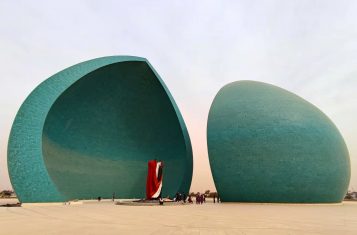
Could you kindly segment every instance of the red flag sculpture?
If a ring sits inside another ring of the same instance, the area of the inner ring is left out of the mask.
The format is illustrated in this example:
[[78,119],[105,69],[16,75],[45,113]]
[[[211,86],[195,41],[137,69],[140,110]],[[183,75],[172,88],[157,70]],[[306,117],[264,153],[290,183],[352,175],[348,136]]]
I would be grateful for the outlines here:
[[160,196],[162,187],[162,185],[163,173],[162,175],[163,164],[161,161],[151,160],[148,163],[148,173],[146,187],[146,198],[149,199],[156,199]]

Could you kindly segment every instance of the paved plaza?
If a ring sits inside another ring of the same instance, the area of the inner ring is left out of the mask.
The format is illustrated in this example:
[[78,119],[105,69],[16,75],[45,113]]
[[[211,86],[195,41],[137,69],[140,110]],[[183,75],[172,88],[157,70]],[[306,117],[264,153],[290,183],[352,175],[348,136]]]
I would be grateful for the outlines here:
[[219,234],[326,234],[357,234],[357,202],[345,202],[341,204],[319,205],[275,204],[262,204],[230,203],[214,204],[210,202],[202,205],[148,206],[131,206],[115,205],[107,200],[100,202],[86,202],[79,204],[63,205],[59,204],[53,205],[26,205],[22,207],[0,207],[0,220],[1,234],[94,234]]

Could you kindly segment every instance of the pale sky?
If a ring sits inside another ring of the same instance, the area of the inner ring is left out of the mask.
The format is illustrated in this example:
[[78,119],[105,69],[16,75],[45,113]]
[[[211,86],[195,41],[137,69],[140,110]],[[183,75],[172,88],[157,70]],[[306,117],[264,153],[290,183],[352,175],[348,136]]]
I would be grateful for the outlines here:
[[357,7],[357,1],[315,1],[311,0],[249,1],[109,1],[102,0],[92,1],[46,1],[34,0],[30,1],[0,0],[0,136],[0,190],[11,188],[8,176],[6,162],[7,142],[12,122],[22,102],[37,85],[50,76],[67,67],[80,62],[98,57],[113,55],[133,55],[147,58],[163,79],[181,110],[190,134],[194,156],[194,170],[191,191],[215,190],[209,166],[206,143],[206,126],[209,108],[218,90],[227,83],[239,80],[255,80],[273,84],[295,93],[318,107],[330,117],[344,137],[350,153],[352,172],[350,188],[357,190]]

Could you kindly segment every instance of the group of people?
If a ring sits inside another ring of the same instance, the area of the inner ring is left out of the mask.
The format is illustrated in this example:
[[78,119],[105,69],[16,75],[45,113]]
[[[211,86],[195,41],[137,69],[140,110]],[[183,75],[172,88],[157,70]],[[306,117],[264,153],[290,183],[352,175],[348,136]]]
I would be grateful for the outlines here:
[[[190,203],[194,203],[193,202],[191,195],[188,196],[184,193],[181,194],[180,192],[177,192],[173,200],[173,201],[177,202],[181,202],[186,203],[186,202]],[[197,201],[197,196],[196,198],[196,203]]]
[[199,191],[196,195],[196,204],[202,204],[206,202],[206,198],[205,194],[200,194]]
[[[186,202],[190,203],[194,203],[193,202],[191,195],[188,196],[184,193],[177,192],[173,200],[173,201],[177,202],[181,202],[186,203]],[[206,203],[206,195],[203,193],[198,192],[195,197],[196,204],[201,204]],[[219,196],[216,192],[214,195],[213,193],[213,203],[220,203],[221,201]],[[160,195],[158,198],[161,205],[163,205],[164,201],[164,200]],[[112,199],[114,202],[115,197],[115,193],[113,193],[112,195]],[[97,199],[100,202],[102,198],[100,195]],[[166,198],[170,199],[169,197]]]
[[220,203],[221,201],[218,193],[215,193],[213,196],[213,203],[216,203],[216,199],[217,199],[217,203]]
[[182,202],[186,203],[187,197],[185,193],[182,193],[182,194],[179,192],[177,192],[174,199],[172,199],[176,202],[178,202],[182,201]]
[[[206,203],[206,195],[202,193],[202,194],[198,192],[196,195],[196,204],[201,204]],[[213,203],[217,203],[215,202],[219,203],[221,202],[220,198],[218,194],[213,194]]]
[[[191,195],[188,196],[184,193],[177,192],[173,200],[173,201],[177,202],[181,202],[186,203],[186,202],[190,203],[194,203],[193,202]],[[201,204],[206,203],[206,195],[203,193],[198,192],[195,196],[196,205],[197,204]],[[219,196],[216,192],[214,195],[213,193],[213,203],[220,203],[221,201]]]

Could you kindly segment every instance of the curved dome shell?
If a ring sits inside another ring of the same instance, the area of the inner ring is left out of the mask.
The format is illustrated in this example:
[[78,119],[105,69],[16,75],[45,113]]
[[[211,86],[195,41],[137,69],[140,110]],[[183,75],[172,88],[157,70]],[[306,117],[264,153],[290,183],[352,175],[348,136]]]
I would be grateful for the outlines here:
[[350,178],[350,164],[348,151],[343,139],[335,125],[316,107],[294,94],[272,85],[251,81],[241,81],[228,84],[219,91],[214,100],[209,113],[208,122],[207,138],[209,158],[215,185],[223,201],[260,202],[289,202],[312,203],[339,202],[343,199],[348,187]]
[[10,178],[17,195],[22,202],[40,202],[63,201],[74,199],[89,199],[98,197],[111,198],[113,193],[120,198],[144,198],[147,172],[147,162],[151,159],[161,159],[164,163],[164,178],[163,195],[174,195],[177,191],[188,192],[191,183],[192,171],[192,151],[189,136],[181,115],[171,95],[159,76],[145,58],[122,56],[114,56],[95,59],[72,66],[52,76],[37,87],[24,102],[17,114],[11,131],[8,148],[8,161]]

